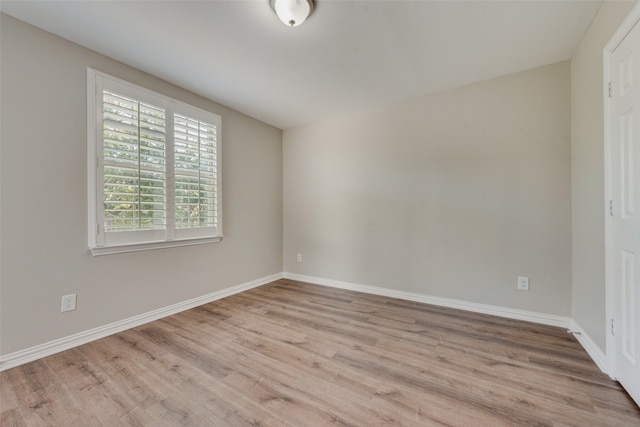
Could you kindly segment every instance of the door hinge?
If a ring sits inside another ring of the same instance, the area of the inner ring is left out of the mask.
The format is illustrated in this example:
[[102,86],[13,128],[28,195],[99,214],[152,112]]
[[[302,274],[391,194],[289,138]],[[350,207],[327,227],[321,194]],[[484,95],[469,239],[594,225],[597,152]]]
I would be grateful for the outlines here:
[[612,96],[612,82],[609,82],[608,85],[608,97],[611,98],[612,98],[613,94]]
[[611,318],[610,325],[610,331],[612,336],[615,336],[615,329],[614,318]]
[[614,216],[614,213],[613,200],[610,200],[609,203],[609,214],[610,216]]

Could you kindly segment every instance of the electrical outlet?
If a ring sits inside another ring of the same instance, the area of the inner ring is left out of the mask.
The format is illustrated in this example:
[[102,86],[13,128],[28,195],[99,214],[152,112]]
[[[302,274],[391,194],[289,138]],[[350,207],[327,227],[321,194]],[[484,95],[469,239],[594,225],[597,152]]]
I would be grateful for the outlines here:
[[529,291],[529,278],[527,277],[522,276],[518,276],[517,281],[517,288],[518,290]]
[[61,312],[63,312],[72,311],[76,309],[76,293],[62,296],[61,307]]
[[303,262],[302,259],[302,254],[298,253],[300,254],[297,254],[297,261],[298,263],[302,263]]

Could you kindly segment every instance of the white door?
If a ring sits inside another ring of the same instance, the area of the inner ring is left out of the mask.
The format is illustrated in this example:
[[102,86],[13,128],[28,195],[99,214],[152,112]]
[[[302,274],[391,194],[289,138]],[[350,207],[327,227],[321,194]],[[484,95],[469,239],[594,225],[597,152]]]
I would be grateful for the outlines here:
[[636,402],[640,405],[640,23],[637,23],[620,44],[613,53],[612,74],[611,162],[612,228],[611,260],[615,298],[615,368],[615,376]]

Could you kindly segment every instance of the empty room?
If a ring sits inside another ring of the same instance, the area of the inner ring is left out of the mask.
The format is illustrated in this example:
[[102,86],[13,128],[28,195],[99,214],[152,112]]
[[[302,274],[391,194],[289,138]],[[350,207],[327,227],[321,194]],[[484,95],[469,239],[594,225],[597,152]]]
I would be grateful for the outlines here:
[[201,1],[0,1],[0,426],[640,426],[640,65],[640,5],[638,1],[221,0]]

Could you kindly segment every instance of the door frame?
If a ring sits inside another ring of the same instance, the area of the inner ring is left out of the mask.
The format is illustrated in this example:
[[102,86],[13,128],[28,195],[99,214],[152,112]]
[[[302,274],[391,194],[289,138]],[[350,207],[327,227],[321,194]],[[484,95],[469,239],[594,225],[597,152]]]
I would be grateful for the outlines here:
[[604,80],[603,85],[604,107],[604,149],[605,193],[604,207],[605,221],[605,282],[606,312],[605,327],[606,347],[607,373],[611,378],[616,379],[617,370],[615,362],[616,350],[616,339],[612,332],[614,326],[613,321],[616,317],[615,284],[613,280],[612,251],[612,217],[610,213],[610,202],[612,198],[612,175],[613,171],[612,158],[612,135],[613,129],[611,121],[612,107],[612,100],[609,96],[609,86],[613,78],[613,54],[615,50],[630,32],[636,24],[640,25],[640,0],[639,0],[614,34],[603,50]]

